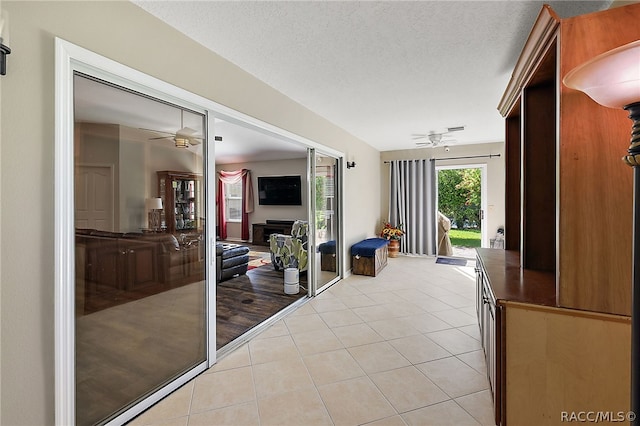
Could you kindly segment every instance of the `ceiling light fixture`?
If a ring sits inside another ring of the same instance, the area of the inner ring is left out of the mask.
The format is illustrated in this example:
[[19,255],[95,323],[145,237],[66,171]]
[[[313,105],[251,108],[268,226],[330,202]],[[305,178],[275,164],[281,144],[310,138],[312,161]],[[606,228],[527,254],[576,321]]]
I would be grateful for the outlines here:
[[562,81],[567,87],[584,92],[596,102],[601,105],[612,108],[620,108],[629,111],[629,117],[633,122],[630,144],[627,155],[623,157],[623,161],[633,168],[634,183],[633,202],[632,300],[631,339],[631,411],[640,415],[640,209],[636,204],[640,199],[640,39],[601,54],[570,71]]
[[442,139],[443,134],[441,133],[431,133],[427,135],[429,140],[433,145],[437,145]]
[[189,140],[190,139],[179,136],[177,136],[173,139],[175,143],[175,147],[180,148],[188,148],[189,146]]

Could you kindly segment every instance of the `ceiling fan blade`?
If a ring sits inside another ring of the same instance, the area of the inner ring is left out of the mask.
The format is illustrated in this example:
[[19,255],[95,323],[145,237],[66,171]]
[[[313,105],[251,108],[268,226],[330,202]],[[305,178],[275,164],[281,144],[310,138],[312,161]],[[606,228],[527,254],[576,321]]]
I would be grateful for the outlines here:
[[174,135],[174,133],[170,132],[163,131],[159,130],[143,128],[139,128],[137,129],[142,130],[157,133],[162,133],[170,135]]
[[182,128],[175,133],[178,134],[186,136],[190,136],[193,135],[197,133],[197,130],[188,127],[184,127]]
[[168,139],[172,139],[173,135],[171,133],[171,136],[166,136],[151,138],[148,139],[150,140],[155,140]]

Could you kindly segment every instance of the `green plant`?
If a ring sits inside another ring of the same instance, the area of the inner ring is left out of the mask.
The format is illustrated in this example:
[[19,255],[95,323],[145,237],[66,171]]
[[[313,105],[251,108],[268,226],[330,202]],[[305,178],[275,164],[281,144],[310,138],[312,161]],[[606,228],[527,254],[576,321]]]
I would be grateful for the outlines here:
[[474,228],[479,226],[480,222],[481,178],[480,169],[474,168],[469,169],[443,169],[438,172],[438,193],[439,211],[452,220],[457,228]]
[[315,181],[316,193],[315,197],[316,205],[316,209],[315,213],[316,219],[316,225],[317,229],[322,229],[326,228],[326,223],[325,212],[326,208],[325,185],[325,176],[317,176]]

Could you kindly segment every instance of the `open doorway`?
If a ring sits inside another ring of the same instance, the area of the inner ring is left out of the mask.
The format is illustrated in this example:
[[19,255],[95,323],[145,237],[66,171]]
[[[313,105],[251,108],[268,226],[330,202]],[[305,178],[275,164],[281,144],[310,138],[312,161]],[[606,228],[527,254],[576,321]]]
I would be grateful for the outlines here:
[[485,223],[486,199],[485,195],[486,181],[486,165],[456,165],[454,166],[440,166],[436,168],[438,187],[438,199],[437,203],[439,215],[446,234],[443,238],[448,238],[451,244],[451,250],[440,254],[471,259],[475,258],[475,248],[485,246],[486,236]]
[[[217,248],[221,258],[218,270],[217,293],[216,344],[220,354],[228,353],[310,296],[315,295],[318,288],[332,284],[340,277],[340,235],[339,198],[340,154],[316,147],[242,121],[216,118],[216,136],[220,138],[215,148],[215,166],[218,182],[217,205]],[[321,260],[334,262],[329,265],[321,264]],[[327,251],[322,257],[320,249]]]

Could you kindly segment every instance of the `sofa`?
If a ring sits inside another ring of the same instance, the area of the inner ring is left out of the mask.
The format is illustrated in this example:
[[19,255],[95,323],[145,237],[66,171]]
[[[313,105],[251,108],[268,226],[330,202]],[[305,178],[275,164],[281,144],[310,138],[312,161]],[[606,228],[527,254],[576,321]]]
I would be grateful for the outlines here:
[[248,247],[236,244],[224,243],[216,243],[216,282],[219,283],[233,277],[246,274],[248,268],[249,256],[249,249]]
[[120,290],[134,290],[142,286],[159,283],[174,286],[204,280],[204,252],[200,234],[181,234],[177,237],[167,233],[141,233],[133,232],[125,233],[87,229],[76,229],[76,273],[89,283],[104,285]]

